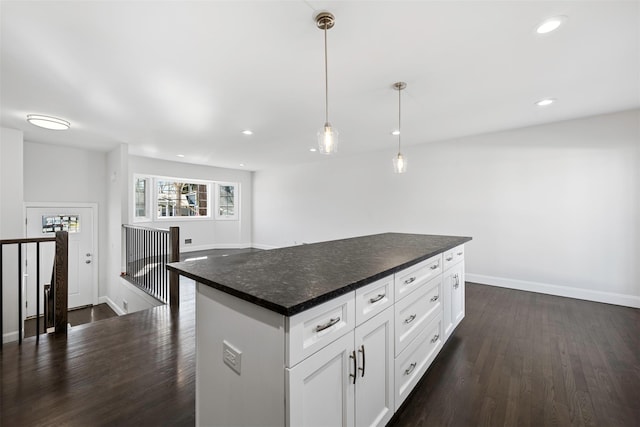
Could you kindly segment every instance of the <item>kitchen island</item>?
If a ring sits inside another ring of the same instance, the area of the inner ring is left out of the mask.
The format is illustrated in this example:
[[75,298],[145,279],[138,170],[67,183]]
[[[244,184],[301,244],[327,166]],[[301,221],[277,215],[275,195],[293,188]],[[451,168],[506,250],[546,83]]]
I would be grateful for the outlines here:
[[464,315],[464,244],[470,237],[385,233],[380,234],[196,261],[170,264],[168,268],[197,282],[196,310],[196,425],[384,425],[405,399]]

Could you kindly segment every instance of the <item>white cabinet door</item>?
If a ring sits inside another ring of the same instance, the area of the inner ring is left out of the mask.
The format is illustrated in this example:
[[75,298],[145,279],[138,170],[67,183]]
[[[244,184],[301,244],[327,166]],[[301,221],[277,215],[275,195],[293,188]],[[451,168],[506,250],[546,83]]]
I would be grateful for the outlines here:
[[464,263],[460,263],[451,269],[452,275],[452,286],[451,303],[453,328],[455,328],[465,316],[465,290],[464,267]]
[[393,308],[390,307],[355,329],[355,346],[357,357],[358,375],[356,379],[355,404],[356,417],[355,421],[357,426],[384,426],[391,418],[395,410],[394,401],[394,353],[393,349],[394,313]]
[[354,378],[357,374],[354,347],[354,332],[352,331],[307,358],[292,368],[287,368],[287,423],[288,427],[309,426],[354,426]]
[[459,263],[444,272],[443,278],[444,301],[443,322],[444,332],[446,340],[450,336],[455,328],[464,317],[465,311],[465,300],[464,263]]

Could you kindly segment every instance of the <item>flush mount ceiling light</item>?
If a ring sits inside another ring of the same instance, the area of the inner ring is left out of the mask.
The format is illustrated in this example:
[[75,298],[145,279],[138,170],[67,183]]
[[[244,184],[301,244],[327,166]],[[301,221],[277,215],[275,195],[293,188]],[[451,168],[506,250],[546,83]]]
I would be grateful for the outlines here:
[[39,127],[51,130],[66,130],[70,128],[70,123],[65,120],[49,116],[29,114],[27,117],[27,121],[32,124]]
[[553,31],[557,29],[567,20],[567,16],[559,15],[560,16],[555,16],[544,21],[537,27],[536,32],[539,34],[545,34]]
[[244,130],[243,129],[242,134],[247,135],[253,135],[253,132],[252,131],[247,129],[248,130]]
[[399,130],[395,130],[390,133],[394,136],[398,136],[400,134]]
[[339,137],[338,131],[332,127],[329,121],[328,108],[328,66],[327,43],[327,30],[333,28],[335,21],[334,16],[328,12],[320,12],[315,18],[317,27],[324,31],[324,52],[325,74],[325,123],[322,129],[318,133],[318,143],[320,152],[324,154],[332,154],[337,152]]
[[540,106],[547,106],[552,104],[557,101],[556,100],[555,98],[545,98],[547,99],[543,99],[536,102],[535,105]]
[[396,156],[394,156],[392,160],[395,173],[405,173],[407,168],[407,160],[401,153],[401,91],[405,89],[407,85],[405,82],[397,82],[393,84],[393,88],[398,91],[398,128],[397,132],[398,140],[398,152]]

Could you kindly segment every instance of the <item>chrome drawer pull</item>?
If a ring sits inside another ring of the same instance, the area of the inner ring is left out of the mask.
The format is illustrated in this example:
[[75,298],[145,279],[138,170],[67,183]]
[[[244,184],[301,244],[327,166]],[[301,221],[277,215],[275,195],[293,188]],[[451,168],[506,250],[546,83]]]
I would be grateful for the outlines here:
[[406,285],[410,284],[416,280],[416,276],[412,277],[404,281],[405,286]]
[[375,297],[370,299],[369,298],[369,303],[373,304],[374,303],[379,301],[385,297],[387,295],[385,294],[380,294]]
[[415,363],[415,362],[411,364],[409,368],[405,370],[404,375],[410,375],[416,367],[417,363]]
[[434,302],[438,300],[439,299],[439,295],[437,295],[433,296],[430,300],[432,302]]
[[439,338],[439,334],[437,334],[431,339],[431,343],[435,343]]
[[463,252],[458,252],[457,255],[459,256],[463,255]]
[[416,318],[416,314],[414,314],[410,315],[408,318],[407,317],[404,321],[405,324],[409,324],[410,323]]
[[439,264],[435,264],[431,266],[430,269],[433,270],[437,269],[439,266]]
[[446,260],[447,261],[451,261],[453,258],[453,256],[449,256],[451,257],[447,257]]
[[322,325],[317,325],[315,329],[315,332],[320,332],[336,324],[341,320],[340,317],[336,317],[338,318],[333,318],[331,319],[326,323]]

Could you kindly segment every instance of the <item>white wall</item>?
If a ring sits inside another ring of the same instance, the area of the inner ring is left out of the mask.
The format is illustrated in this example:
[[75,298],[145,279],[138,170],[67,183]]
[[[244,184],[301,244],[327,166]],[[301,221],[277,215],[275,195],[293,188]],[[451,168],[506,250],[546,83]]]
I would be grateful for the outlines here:
[[[20,238],[24,236],[23,197],[23,135],[21,131],[4,128],[0,128],[0,239],[9,239]],[[3,308],[2,312],[3,326],[0,332],[3,342],[17,340],[18,318],[18,278],[17,265],[18,255],[17,246],[12,245],[3,247],[3,286],[1,290],[3,298]]]
[[[180,226],[181,252],[215,248],[239,248],[252,246],[252,173],[247,171],[221,168],[167,161],[135,156],[129,156],[129,223],[132,223],[133,209],[133,176],[137,174],[186,178],[200,180],[236,182],[240,183],[240,216],[238,220],[193,219],[179,220],[160,220],[139,224],[158,228],[167,228],[171,226]],[[192,244],[185,244],[185,239],[192,239]]]
[[55,145],[44,144],[25,141],[24,146],[24,202],[75,203],[96,203],[98,207],[98,275],[99,279],[98,296],[106,295],[107,291],[104,280],[108,256],[107,231],[106,184],[107,180],[106,169],[107,154],[100,151],[80,149]]
[[640,110],[613,114],[408,147],[409,171],[404,175],[394,175],[391,168],[392,146],[388,151],[258,172],[254,175],[254,204],[253,227],[254,243],[259,246],[274,247],[389,231],[472,236],[467,251],[468,280],[483,283],[640,307],[640,195]]

